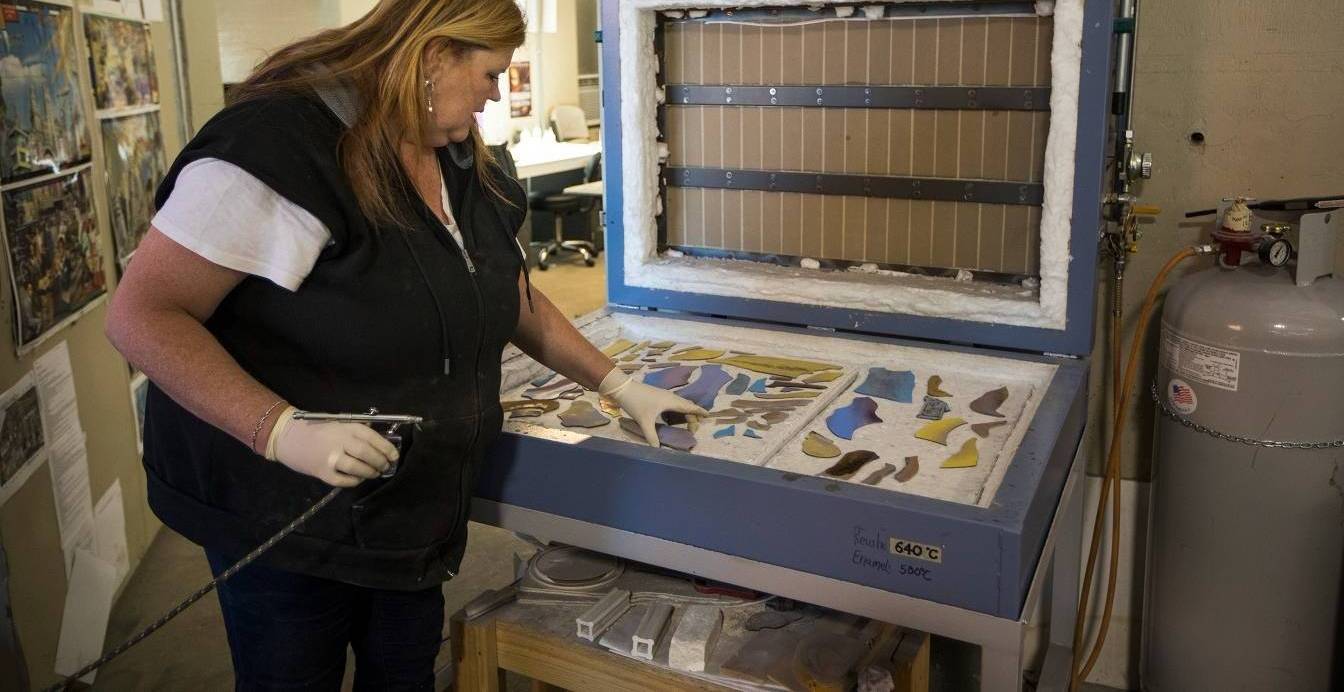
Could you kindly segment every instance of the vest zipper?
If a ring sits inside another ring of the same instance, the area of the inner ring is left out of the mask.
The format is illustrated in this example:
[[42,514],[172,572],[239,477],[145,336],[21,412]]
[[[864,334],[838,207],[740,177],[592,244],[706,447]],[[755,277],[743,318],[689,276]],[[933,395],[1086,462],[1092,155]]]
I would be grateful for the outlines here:
[[[465,488],[467,471],[474,456],[480,433],[482,411],[478,372],[474,370],[469,374],[473,379],[473,388],[476,413],[472,436],[467,449],[467,455],[461,467],[459,475],[459,508],[455,523],[448,536],[452,536],[461,525],[469,509],[469,501],[473,494],[470,489]],[[486,319],[484,304],[477,278],[475,266],[464,244],[460,245],[450,240],[451,245],[456,246],[469,272],[473,295],[483,325]],[[483,326],[478,332],[475,354],[475,362],[478,370],[484,339]],[[456,577],[454,571],[445,569],[452,579]]]

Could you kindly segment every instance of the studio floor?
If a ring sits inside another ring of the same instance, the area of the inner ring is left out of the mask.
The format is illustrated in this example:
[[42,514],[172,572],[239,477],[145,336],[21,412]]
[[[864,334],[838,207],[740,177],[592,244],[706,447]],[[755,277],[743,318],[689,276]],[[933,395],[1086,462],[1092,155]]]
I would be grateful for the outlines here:
[[[195,692],[222,692],[233,688],[232,669],[218,601],[210,594],[163,629],[105,667],[97,676],[95,690],[133,690],[145,692],[191,689]],[[209,580],[209,571],[201,549],[165,527],[158,535],[119,598],[111,614],[107,638],[109,645],[117,643],[149,624],[195,588]],[[493,527],[472,523],[467,551],[459,577],[444,585],[446,614],[454,613],[483,590],[502,587],[513,581],[514,557],[526,560],[534,551],[534,546],[513,534]],[[533,286],[544,292],[568,317],[578,316],[600,308],[605,302],[605,270],[603,262],[589,269],[578,262],[565,261],[554,265],[547,271],[532,272]],[[934,690],[975,690],[975,657],[973,648],[935,639],[932,676]],[[531,687],[515,675],[509,679],[509,690],[525,690]],[[351,688],[353,657],[348,658],[345,689]],[[446,665],[449,647],[445,646],[439,664]],[[1090,692],[1106,692],[1110,688],[1085,686]]]

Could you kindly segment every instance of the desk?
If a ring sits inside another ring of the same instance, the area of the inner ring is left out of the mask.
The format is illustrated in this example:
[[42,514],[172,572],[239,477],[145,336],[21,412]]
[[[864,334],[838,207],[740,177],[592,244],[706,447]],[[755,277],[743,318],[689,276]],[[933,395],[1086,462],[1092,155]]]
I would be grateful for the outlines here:
[[583,170],[593,156],[602,150],[599,142],[580,143],[576,142],[556,142],[554,143],[531,143],[513,147],[510,151],[514,158],[520,180],[569,171]]
[[563,192],[567,194],[596,197],[600,198],[604,195],[605,187],[603,179],[590,182],[571,186],[564,188]]

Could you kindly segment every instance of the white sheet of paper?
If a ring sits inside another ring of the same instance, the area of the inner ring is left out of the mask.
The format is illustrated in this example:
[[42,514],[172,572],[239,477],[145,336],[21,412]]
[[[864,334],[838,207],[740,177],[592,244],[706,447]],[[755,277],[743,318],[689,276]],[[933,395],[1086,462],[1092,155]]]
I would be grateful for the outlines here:
[[28,374],[19,379],[15,385],[0,395],[0,443],[0,506],[10,498],[25,482],[47,457],[47,449],[44,419],[41,409],[41,394],[32,375]]
[[53,446],[56,441],[70,434],[82,434],[68,344],[63,341],[33,362],[33,374],[39,388],[48,445]]
[[[71,675],[101,655],[117,579],[116,566],[96,556],[93,552],[81,549],[77,551],[66,597],[55,664],[55,673],[64,676]],[[85,675],[81,680],[91,686],[97,671]]]
[[117,569],[117,587],[129,572],[129,562],[122,491],[119,480],[114,481],[94,507],[93,518],[93,533],[95,553],[103,560],[113,563]]
[[57,439],[50,449],[50,468],[62,546],[66,549],[68,566],[72,560],[73,554],[72,549],[92,540],[93,514],[85,439],[83,433]]
[[155,22],[164,20],[164,15],[163,11],[162,0],[142,0],[143,16],[146,21]]
[[144,15],[143,14],[141,0],[121,0],[122,8],[122,12],[127,18],[142,19]]
[[64,556],[67,581],[72,576],[74,559],[78,551],[86,551],[92,553],[96,553],[94,528],[91,520],[79,525],[74,534],[63,541],[62,549]]
[[123,14],[123,0],[92,0],[92,10],[99,12],[118,15]]

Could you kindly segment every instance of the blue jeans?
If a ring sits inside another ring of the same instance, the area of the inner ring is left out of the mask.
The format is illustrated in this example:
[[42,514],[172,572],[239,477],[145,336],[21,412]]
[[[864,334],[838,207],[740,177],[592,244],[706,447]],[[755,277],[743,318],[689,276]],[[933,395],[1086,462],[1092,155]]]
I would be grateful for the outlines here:
[[[434,663],[442,638],[444,600],[439,586],[413,592],[371,589],[284,571],[253,563],[217,588],[236,676],[236,691],[287,690],[337,691],[341,687],[348,645],[354,650],[356,663],[354,690],[433,690]],[[207,550],[207,559],[215,576],[232,566],[235,559]]]

